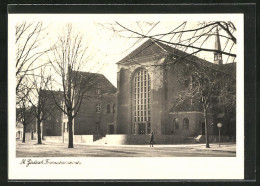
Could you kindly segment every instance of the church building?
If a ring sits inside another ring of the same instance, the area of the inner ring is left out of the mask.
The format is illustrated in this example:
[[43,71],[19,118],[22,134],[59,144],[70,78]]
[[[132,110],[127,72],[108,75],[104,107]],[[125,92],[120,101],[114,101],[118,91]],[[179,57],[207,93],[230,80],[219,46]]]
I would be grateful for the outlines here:
[[[186,106],[181,109],[176,109],[177,98],[182,91],[190,85],[191,79],[190,74],[183,74],[176,72],[175,66],[173,62],[178,60],[188,60],[192,63],[202,64],[213,68],[218,65],[230,68],[235,72],[235,63],[223,65],[222,54],[217,52],[214,53],[214,63],[201,59],[195,56],[185,57],[190,55],[187,53],[157,41],[149,39],[128,55],[117,63],[118,67],[117,78],[117,94],[116,98],[117,104],[117,116],[116,121],[118,134],[140,135],[149,134],[153,131],[158,136],[167,135],[171,135],[187,137],[194,137],[200,135],[205,135],[205,118],[201,106],[197,104],[193,104],[191,99]],[[223,122],[224,118],[223,109],[216,113],[208,113],[208,135],[217,135],[218,129],[216,125],[217,122]],[[232,121],[224,122],[222,130],[225,135],[235,135],[235,114]],[[219,38],[217,33],[215,48],[220,51],[221,49]]]

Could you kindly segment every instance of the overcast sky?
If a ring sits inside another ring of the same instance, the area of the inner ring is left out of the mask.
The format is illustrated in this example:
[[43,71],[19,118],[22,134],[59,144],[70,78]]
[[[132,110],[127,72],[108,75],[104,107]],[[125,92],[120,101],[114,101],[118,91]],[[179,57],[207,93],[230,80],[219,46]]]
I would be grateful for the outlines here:
[[[201,15],[203,14],[197,15],[163,14],[144,14],[140,15],[134,14],[133,15],[129,14],[75,14],[33,14],[16,14],[12,15],[9,15],[9,34],[14,35],[14,26],[18,23],[24,21],[33,22],[42,21],[45,27],[47,25],[48,38],[44,44],[49,45],[53,44],[62,31],[64,27],[67,23],[72,23],[75,30],[78,31],[84,35],[86,46],[88,46],[91,57],[90,65],[92,66],[90,71],[102,73],[116,86],[117,66],[115,63],[124,57],[145,41],[144,39],[136,43],[137,39],[132,39],[121,37],[117,34],[101,25],[109,26],[111,24],[115,24],[116,21],[125,26],[141,33],[146,33],[150,30],[152,31],[148,34],[161,34],[170,31],[177,26],[183,21],[188,21],[190,28],[195,27],[199,20],[201,22],[203,21],[230,20],[235,23],[235,17],[231,15]],[[208,52],[199,54],[200,57],[209,61],[213,61],[213,54]],[[214,47],[214,40],[210,40],[207,44],[210,48]],[[133,36],[130,32],[126,33],[119,33],[125,36]],[[151,30],[155,23],[159,23],[155,27]],[[226,56],[223,56],[224,62],[226,61]],[[221,41],[223,47],[225,41]],[[89,71],[89,69],[82,69],[85,71]],[[44,57],[40,60],[47,60]],[[235,47],[233,51],[235,54]]]

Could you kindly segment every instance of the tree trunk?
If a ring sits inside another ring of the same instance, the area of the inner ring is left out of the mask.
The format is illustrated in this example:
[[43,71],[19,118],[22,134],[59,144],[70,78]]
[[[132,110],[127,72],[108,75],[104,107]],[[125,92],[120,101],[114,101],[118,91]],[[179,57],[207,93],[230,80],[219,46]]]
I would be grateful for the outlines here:
[[208,131],[207,116],[207,109],[204,109],[204,113],[205,123],[205,136],[206,148],[210,148],[209,143],[208,135]]
[[25,137],[26,125],[23,125],[23,138],[22,142],[25,143]]
[[69,141],[68,148],[74,148],[73,145],[73,137],[72,124],[72,120],[73,122],[72,116],[68,116],[69,131]]
[[38,140],[38,144],[42,144],[41,131],[41,120],[37,119],[37,134],[38,138],[37,136]]

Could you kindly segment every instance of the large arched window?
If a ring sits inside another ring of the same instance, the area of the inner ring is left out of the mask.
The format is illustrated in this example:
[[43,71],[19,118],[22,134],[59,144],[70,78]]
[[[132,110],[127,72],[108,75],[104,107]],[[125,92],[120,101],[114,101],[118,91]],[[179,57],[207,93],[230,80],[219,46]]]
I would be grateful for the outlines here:
[[133,99],[134,105],[133,103],[134,118],[134,122],[146,122],[150,121],[150,98],[151,82],[150,77],[147,71],[143,69],[137,71],[134,76],[133,79]]
[[189,119],[188,118],[184,118],[183,121],[183,129],[185,130],[189,129]]

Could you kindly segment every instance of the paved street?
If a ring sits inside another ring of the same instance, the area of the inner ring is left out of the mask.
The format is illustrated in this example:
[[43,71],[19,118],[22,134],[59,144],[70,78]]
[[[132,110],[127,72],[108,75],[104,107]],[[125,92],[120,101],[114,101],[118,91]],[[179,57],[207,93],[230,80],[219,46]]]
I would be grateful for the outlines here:
[[25,144],[20,141],[16,141],[16,153],[17,157],[236,157],[236,143],[223,143],[220,148],[217,144],[210,144],[211,148],[206,149],[204,144],[166,145],[156,145],[152,148],[149,147],[149,145],[119,145],[115,146],[109,145],[94,145],[74,144],[74,149],[68,149],[66,144],[62,143],[50,142],[43,142],[44,144],[38,146],[36,141],[27,141]]

